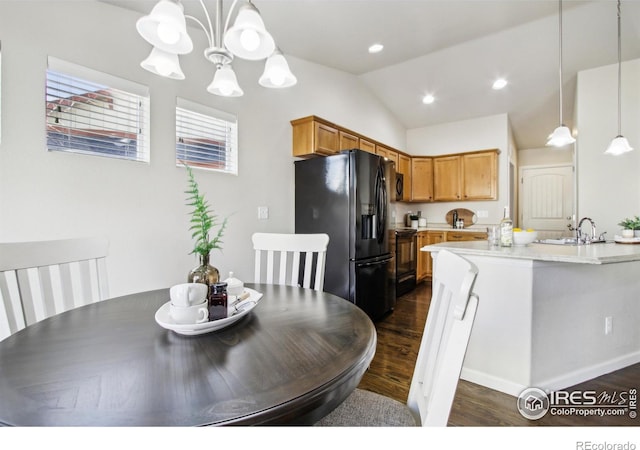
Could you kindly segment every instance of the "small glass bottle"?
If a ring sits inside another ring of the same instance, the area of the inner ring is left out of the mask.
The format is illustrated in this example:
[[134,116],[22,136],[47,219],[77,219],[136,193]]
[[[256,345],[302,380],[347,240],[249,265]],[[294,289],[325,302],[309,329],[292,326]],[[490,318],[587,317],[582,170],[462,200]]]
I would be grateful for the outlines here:
[[208,304],[209,316],[209,321],[227,318],[227,282],[218,282],[209,286]]
[[509,215],[509,208],[507,205],[504,209],[504,217],[500,223],[500,245],[503,247],[511,247],[513,242],[513,222]]

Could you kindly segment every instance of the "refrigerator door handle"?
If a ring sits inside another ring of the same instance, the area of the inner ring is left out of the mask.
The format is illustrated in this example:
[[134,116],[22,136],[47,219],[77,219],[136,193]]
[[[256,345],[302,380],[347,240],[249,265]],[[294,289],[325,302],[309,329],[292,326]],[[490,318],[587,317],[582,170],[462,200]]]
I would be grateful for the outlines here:
[[382,243],[385,237],[387,217],[387,196],[386,185],[384,177],[384,170],[383,161],[381,158],[378,168],[376,179],[376,206],[378,210],[377,219],[376,230],[377,239],[379,243]]

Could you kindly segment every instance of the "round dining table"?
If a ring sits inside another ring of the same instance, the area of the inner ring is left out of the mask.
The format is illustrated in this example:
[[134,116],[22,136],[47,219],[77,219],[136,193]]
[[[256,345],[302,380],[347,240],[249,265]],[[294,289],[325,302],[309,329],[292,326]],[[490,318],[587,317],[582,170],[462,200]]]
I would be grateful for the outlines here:
[[376,329],[366,314],[354,304],[328,293],[295,287],[264,284],[246,284],[250,288],[263,294],[257,305],[246,315],[228,327],[207,333],[189,336],[161,327],[155,320],[156,311],[170,300],[168,288],[123,296],[73,309],[33,324],[0,342],[0,424],[18,426],[182,426],[312,424],[336,407],[356,388],[374,356],[376,345]]

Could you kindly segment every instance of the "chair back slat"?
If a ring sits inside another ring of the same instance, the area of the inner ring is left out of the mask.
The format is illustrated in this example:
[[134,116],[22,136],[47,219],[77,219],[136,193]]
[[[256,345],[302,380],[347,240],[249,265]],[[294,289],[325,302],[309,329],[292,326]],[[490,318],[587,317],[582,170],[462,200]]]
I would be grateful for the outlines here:
[[[255,233],[252,237],[255,252],[254,279],[256,283],[265,282],[271,284],[292,285],[319,290],[323,290],[326,255],[329,238],[328,234],[291,234],[269,233]],[[278,257],[278,273],[274,273],[276,266],[274,260]],[[263,259],[266,259],[266,270],[263,271]]]
[[432,296],[426,323],[410,388],[407,404],[416,418],[424,426],[446,426],[457,386],[478,304],[478,300],[472,290],[478,271],[475,265],[463,258],[448,251],[438,251],[434,264],[432,287]]
[[108,240],[103,237],[45,241],[0,243],[0,340],[27,326],[51,316],[73,308],[108,298],[108,285],[106,273],[106,258],[108,251]]

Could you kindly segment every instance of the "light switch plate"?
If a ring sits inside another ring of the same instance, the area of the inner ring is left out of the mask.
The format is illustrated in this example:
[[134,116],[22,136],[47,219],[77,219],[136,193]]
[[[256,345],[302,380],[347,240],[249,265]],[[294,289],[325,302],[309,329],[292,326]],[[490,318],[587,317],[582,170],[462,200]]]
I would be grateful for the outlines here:
[[263,220],[265,220],[269,218],[269,210],[267,206],[259,206],[258,209],[258,219]]

